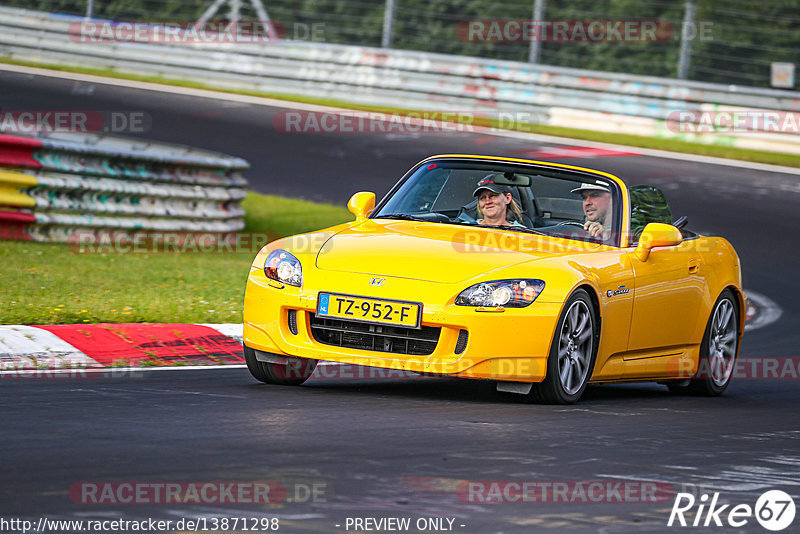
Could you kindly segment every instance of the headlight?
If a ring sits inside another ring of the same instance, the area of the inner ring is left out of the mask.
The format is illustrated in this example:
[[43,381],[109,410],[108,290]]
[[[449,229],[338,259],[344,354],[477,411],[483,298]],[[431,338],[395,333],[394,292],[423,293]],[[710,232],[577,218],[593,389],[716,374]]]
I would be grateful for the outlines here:
[[268,278],[298,287],[302,286],[302,268],[299,260],[287,251],[280,249],[276,249],[269,254],[265,262],[264,269],[265,273]]
[[484,282],[471,286],[460,293],[455,301],[455,305],[481,307],[508,307],[517,308],[526,307],[534,301],[545,287],[545,282],[537,279],[519,279],[517,280],[503,280]]

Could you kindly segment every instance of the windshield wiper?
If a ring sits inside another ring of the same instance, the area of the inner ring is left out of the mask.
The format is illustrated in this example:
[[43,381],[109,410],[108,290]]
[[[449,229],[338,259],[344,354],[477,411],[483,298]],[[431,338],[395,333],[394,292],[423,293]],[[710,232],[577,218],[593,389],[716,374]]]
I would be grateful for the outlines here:
[[402,214],[396,213],[398,214],[378,215],[373,218],[380,219],[384,218],[387,219],[405,220],[427,222],[433,222],[428,219],[416,216],[406,214]]
[[527,228],[523,226],[507,225],[477,225],[483,228],[491,228],[507,230],[517,231],[525,233],[529,233],[537,235],[543,235],[545,236],[550,235],[543,232]]
[[447,224],[454,224],[472,226],[478,226],[478,223],[474,221],[470,221],[456,217],[456,218],[451,219]]
[[550,235],[543,232],[527,228],[528,227],[509,225],[480,225],[476,223],[457,218],[446,221],[440,221],[432,220],[417,216],[405,214],[395,213],[396,214],[379,215],[373,218],[379,219],[383,218],[388,219],[416,221],[427,222],[434,222],[442,224],[451,224],[473,226],[485,228],[490,228],[516,231],[538,235]]

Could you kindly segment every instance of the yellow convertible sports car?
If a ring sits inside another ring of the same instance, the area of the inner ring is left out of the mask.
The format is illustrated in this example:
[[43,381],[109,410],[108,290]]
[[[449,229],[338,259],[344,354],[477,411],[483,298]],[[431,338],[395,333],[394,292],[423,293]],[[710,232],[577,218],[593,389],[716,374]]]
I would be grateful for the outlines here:
[[588,384],[655,380],[678,392],[718,396],[730,382],[744,326],[745,304],[739,259],[731,244],[723,238],[702,236],[685,229],[686,217],[674,221],[663,193],[652,186],[629,185],[612,174],[568,165],[499,157],[444,155],[427,158],[409,170],[376,207],[374,193],[358,192],[348,202],[355,221],[316,232],[277,240],[265,246],[252,261],[244,301],[244,351],[249,370],[256,379],[271,384],[299,385],[310,376],[319,360],[468,378],[497,380],[498,390],[522,394],[540,403],[576,403]]

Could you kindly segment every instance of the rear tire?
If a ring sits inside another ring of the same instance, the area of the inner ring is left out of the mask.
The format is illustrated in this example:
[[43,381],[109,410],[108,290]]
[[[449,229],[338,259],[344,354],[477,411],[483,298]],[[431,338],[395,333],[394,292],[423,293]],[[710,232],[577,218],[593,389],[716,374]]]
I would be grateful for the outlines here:
[[317,360],[304,358],[289,358],[289,361],[285,364],[257,361],[254,349],[243,345],[246,363],[249,370],[253,377],[262,382],[270,384],[281,385],[299,385],[303,383],[311,376],[317,364]]
[[597,352],[599,337],[599,327],[595,310],[589,294],[583,289],[578,289],[568,299],[557,324],[547,363],[547,376],[540,384],[534,384],[530,394],[530,399],[536,402],[551,404],[572,404],[578,401],[582,395],[592,374]]
[[731,290],[727,289],[721,293],[712,310],[701,345],[697,372],[687,385],[682,384],[678,381],[668,384],[669,389],[672,393],[705,396],[718,396],[722,394],[729,384],[732,377],[738,349],[739,338],[738,333],[739,309],[738,302]]

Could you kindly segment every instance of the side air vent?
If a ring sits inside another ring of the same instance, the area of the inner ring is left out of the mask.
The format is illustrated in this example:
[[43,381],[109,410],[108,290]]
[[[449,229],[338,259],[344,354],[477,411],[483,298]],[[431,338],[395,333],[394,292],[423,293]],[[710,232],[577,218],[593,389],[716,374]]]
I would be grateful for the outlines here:
[[466,348],[468,340],[469,335],[467,330],[461,329],[459,333],[455,349],[455,354],[462,354]]
[[298,333],[297,318],[297,314],[296,310],[288,310],[288,326],[290,331],[293,335],[297,335]]

